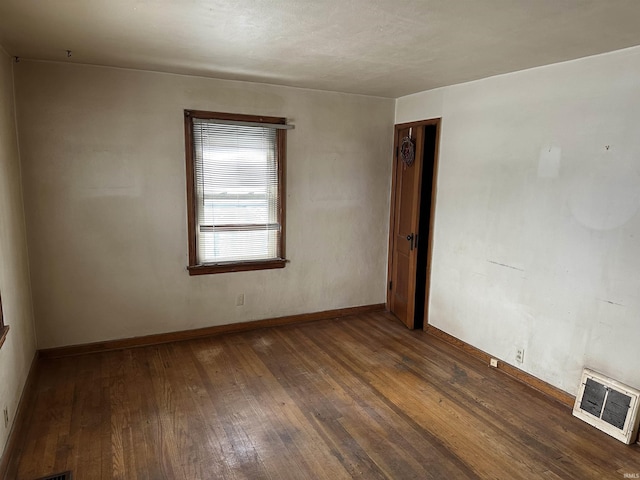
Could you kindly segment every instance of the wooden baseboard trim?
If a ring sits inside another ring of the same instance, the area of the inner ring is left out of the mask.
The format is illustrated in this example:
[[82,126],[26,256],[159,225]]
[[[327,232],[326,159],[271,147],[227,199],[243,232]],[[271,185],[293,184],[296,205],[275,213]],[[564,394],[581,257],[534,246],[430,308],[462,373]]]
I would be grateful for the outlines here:
[[32,411],[32,404],[35,398],[35,391],[38,363],[39,356],[37,351],[32,361],[27,378],[25,382],[17,408],[13,424],[6,443],[4,451],[0,460],[0,479],[6,479],[8,474],[10,460],[15,457],[18,452],[23,446],[19,444],[19,437],[22,430],[22,425],[26,425],[28,416]]
[[233,333],[269,327],[344,317],[380,311],[385,309],[385,303],[368,305],[286,316],[260,320],[216,326],[130,338],[85,344],[60,347],[40,350],[39,354],[41,358],[54,358],[79,355],[147,346],[208,337],[228,333]]
[[[505,362],[499,359],[497,369],[527,385],[549,396],[570,408],[574,407],[575,397],[544,381]],[[453,346],[458,348],[479,359],[488,365],[492,356],[485,352],[443,331],[431,325],[427,325],[425,331],[429,334]]]

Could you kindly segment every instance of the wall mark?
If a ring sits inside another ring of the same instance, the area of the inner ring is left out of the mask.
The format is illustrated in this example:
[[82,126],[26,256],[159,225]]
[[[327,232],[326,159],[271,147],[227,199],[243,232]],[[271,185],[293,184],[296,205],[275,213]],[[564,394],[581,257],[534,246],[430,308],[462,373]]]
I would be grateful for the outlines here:
[[540,151],[538,165],[538,171],[537,173],[539,178],[557,178],[559,174],[562,155],[562,151],[560,147],[554,146],[550,146],[548,147],[542,147]]
[[607,303],[613,305],[624,307],[625,305],[611,301],[607,300],[599,299],[597,299],[605,303]]
[[512,266],[494,261],[490,260],[487,260],[488,263],[491,263],[496,265],[505,267],[511,269],[523,272],[525,271],[523,269]]

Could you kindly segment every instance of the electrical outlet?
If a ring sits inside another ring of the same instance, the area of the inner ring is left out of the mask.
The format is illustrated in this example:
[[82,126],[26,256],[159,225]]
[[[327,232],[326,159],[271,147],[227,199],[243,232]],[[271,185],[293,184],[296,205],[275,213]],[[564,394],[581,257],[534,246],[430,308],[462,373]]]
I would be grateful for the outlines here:
[[242,294],[238,294],[236,300],[236,306],[243,306],[244,304],[244,293],[240,293]]
[[516,357],[516,362],[521,363],[523,363],[524,359],[524,349],[522,348],[518,349],[517,348]]
[[498,359],[494,358],[491,358],[490,361],[490,366],[496,368],[498,367]]
[[5,429],[8,428],[9,424],[9,420],[8,407],[5,406],[3,410],[4,416],[4,423]]

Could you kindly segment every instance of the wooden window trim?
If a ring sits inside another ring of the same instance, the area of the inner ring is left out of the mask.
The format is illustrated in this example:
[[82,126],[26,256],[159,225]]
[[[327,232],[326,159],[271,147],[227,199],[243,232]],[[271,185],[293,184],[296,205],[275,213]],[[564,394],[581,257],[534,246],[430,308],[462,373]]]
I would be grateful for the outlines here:
[[2,347],[7,337],[9,330],[10,327],[3,324],[0,330],[0,348]]
[[187,267],[190,275],[197,275],[232,272],[284,268],[287,261],[283,259],[275,259],[277,260],[259,261],[234,262],[215,264],[210,264],[196,265]]
[[189,264],[187,268],[189,275],[197,275],[283,268],[287,262],[285,254],[286,210],[286,130],[280,128],[276,132],[276,137],[278,156],[278,178],[279,216],[281,228],[280,247],[280,258],[260,261],[250,261],[228,262],[213,264],[199,264],[197,260],[197,234],[195,178],[192,119],[227,120],[261,123],[286,124],[286,118],[280,117],[248,115],[196,110],[184,110],[184,125],[186,168],[187,212],[189,255]]
[[2,305],[2,298],[0,294],[0,348],[1,348],[5,341],[9,330],[9,326],[5,325],[4,322],[3,312]]

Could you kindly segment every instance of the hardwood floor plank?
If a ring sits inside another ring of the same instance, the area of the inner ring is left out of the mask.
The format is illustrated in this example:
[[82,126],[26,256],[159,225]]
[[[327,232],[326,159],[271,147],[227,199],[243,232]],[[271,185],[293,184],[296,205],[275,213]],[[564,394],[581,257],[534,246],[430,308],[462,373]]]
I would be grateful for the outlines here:
[[126,394],[126,401],[131,414],[133,433],[133,441],[136,446],[136,455],[138,459],[135,463],[137,479],[171,479],[174,475],[171,463],[167,461],[164,451],[165,445],[162,436],[160,432],[160,410],[153,394],[155,375],[151,367],[152,361],[158,354],[157,349],[151,348],[146,352],[140,352],[134,349],[127,352],[129,356],[126,373],[126,384],[137,385],[137,388],[128,388]]
[[74,471],[79,478],[91,476],[95,472],[99,472],[98,479],[101,475],[101,446],[100,440],[101,413],[103,409],[101,390],[101,362],[95,356],[87,356],[81,363],[77,363],[77,370],[76,374],[78,379],[73,395],[74,401],[71,412],[71,419],[68,440],[60,448],[68,449],[70,455],[67,462],[60,462],[61,466],[69,465],[70,469]]
[[28,462],[21,462],[21,468],[25,470],[25,478],[36,478],[56,470],[67,463],[69,451],[63,447],[70,429],[70,420],[72,409],[74,384],[72,380],[75,376],[76,369],[73,362],[62,362],[54,368],[44,367],[37,378],[42,387],[36,386],[37,403],[31,421],[32,427],[28,435],[34,438],[33,442],[25,441],[25,451],[21,459],[30,458]]
[[20,430],[16,457],[9,460],[10,479],[28,480],[71,469],[79,479],[175,480],[224,479],[485,479],[607,479],[640,473],[640,445],[626,446],[578,420],[562,404],[489,367],[468,354],[420,331],[409,331],[386,313],[376,312],[344,318],[277,327],[152,346],[41,361],[34,382],[32,408]]
[[156,421],[151,431],[155,437],[148,438],[150,443],[157,445],[161,448],[155,450],[155,455],[161,458],[160,466],[163,478],[174,479],[188,479],[186,475],[189,471],[188,454],[192,452],[187,449],[189,438],[185,431],[188,427],[186,417],[189,406],[184,400],[184,385],[182,379],[176,373],[182,369],[182,359],[176,359],[170,343],[154,349],[154,353],[149,362],[149,373],[152,379],[152,384],[148,393],[154,400],[154,416]]
[[[431,436],[425,436],[425,431],[418,432],[416,424],[389,405],[377,395],[363,379],[351,375],[337,361],[335,370],[341,374],[335,378],[335,382],[342,387],[347,398],[354,398],[354,405],[348,405],[348,409],[359,415],[346,413],[341,421],[358,442],[363,445],[371,458],[382,468],[386,475],[396,479],[401,472],[413,471],[417,478],[439,478],[453,475],[457,478],[473,477],[473,475],[465,475],[463,471],[432,454],[434,443],[439,443]],[[398,453],[389,457],[389,448]],[[414,445],[423,445],[422,449],[416,449]],[[328,356],[323,362],[330,361]]]
[[216,382],[212,383],[210,375],[218,376],[220,365],[216,358],[218,354],[222,354],[222,348],[217,345],[212,345],[206,342],[195,342],[191,347],[189,353],[192,360],[195,374],[193,380],[193,387],[190,391],[197,409],[199,418],[203,419],[203,423],[206,433],[206,441],[203,445],[208,454],[210,471],[215,471],[220,478],[228,479],[245,478],[232,467],[237,463],[234,459],[233,445],[228,439],[215,407],[214,400],[209,392],[214,391]]
[[[94,355],[100,365],[100,379],[99,383],[100,393],[100,413],[99,440],[101,450],[100,461],[100,472],[87,472],[87,475],[104,480],[113,479],[112,459],[113,455],[113,447],[111,441],[111,421],[112,411],[111,407],[109,386],[110,384],[109,371],[106,364],[106,359],[100,356]],[[80,458],[84,458],[84,451],[79,447],[75,453]],[[99,441],[92,438],[88,441]]]
[[262,353],[261,358],[282,386],[289,394],[310,425],[315,429],[325,449],[341,464],[342,468],[335,464],[331,465],[337,474],[342,473],[341,478],[385,478],[380,470],[346,431],[340,422],[342,415],[339,406],[338,392],[327,383],[319,373],[305,367],[302,359],[296,357],[295,349],[289,348],[285,346],[272,354]]
[[[265,354],[265,344],[273,344],[273,334],[267,337],[260,334],[253,334],[248,340],[252,348],[238,349],[238,373],[243,376],[247,386],[246,396],[255,415],[262,419],[261,424],[264,440],[278,452],[281,458],[293,467],[287,475],[294,479],[307,478],[315,478],[315,473],[320,469],[337,477],[344,476],[345,472],[326,449],[317,448],[321,439],[313,429],[293,400],[259,357],[260,353]],[[302,433],[314,443],[298,441]],[[274,350],[279,351],[283,345],[276,342]]]
[[[342,336],[333,335],[324,341],[316,342],[317,332],[307,331],[295,339],[295,345],[303,346],[302,352],[311,352],[314,345],[323,352],[312,355],[304,355],[300,361],[309,363],[309,368],[324,371],[327,379],[336,393],[340,388],[344,389],[345,414],[348,416],[354,407],[354,403],[361,407],[364,414],[354,420],[353,424],[363,425],[374,430],[377,422],[382,425],[384,433],[373,439],[386,448],[399,446],[414,459],[418,459],[422,465],[431,465],[435,467],[421,478],[441,478],[447,476],[458,478],[475,478],[475,476],[462,465],[452,465],[441,457],[432,455],[432,452],[440,446],[439,440],[421,429],[410,419],[385,402],[384,398],[371,389],[369,384],[363,376],[356,373],[346,365],[340,363],[331,352],[330,347],[334,342],[342,347],[348,344],[348,340]],[[421,452],[412,445],[422,445]],[[418,435],[416,429],[420,430]]]
[[111,372],[109,386],[111,411],[110,422],[111,426],[112,466],[112,478],[119,480],[123,480],[129,478],[135,479],[136,477],[131,467],[131,463],[127,454],[128,448],[131,444],[129,440],[130,428],[128,418],[128,406],[126,400],[127,395],[126,391],[127,385],[124,361],[125,352],[118,355],[113,355],[109,356],[109,368]]
[[226,337],[221,339],[213,362],[208,370],[204,365],[199,365],[201,379],[211,400],[212,409],[216,416],[211,419],[220,427],[219,436],[222,448],[220,463],[217,468],[225,467],[229,469],[232,476],[238,478],[271,478],[269,471],[255,433],[255,426],[251,421],[251,414],[243,388],[242,379],[238,378],[236,360]]
[[[341,423],[346,411],[353,403],[338,386],[330,382],[330,377],[323,372],[310,369],[305,359],[307,354],[316,355],[314,351],[296,349],[288,348],[278,356],[263,357],[263,360],[279,379],[284,388],[291,391],[299,407],[306,415],[308,420],[318,432],[325,444],[340,462],[351,478],[386,478],[381,470],[349,433]],[[302,345],[302,338],[296,337],[295,344]]]

